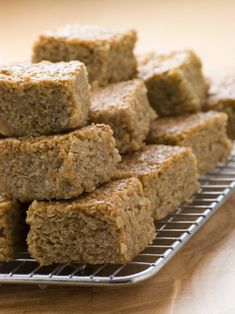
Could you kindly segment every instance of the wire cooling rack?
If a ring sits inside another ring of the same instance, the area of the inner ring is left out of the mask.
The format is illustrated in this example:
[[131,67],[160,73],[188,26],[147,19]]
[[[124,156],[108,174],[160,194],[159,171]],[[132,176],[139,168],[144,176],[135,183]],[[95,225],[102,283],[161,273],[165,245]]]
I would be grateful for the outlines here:
[[169,215],[161,221],[156,224],[156,240],[130,262],[124,265],[111,265],[107,264],[103,265],[62,264],[40,267],[38,263],[25,252],[21,253],[18,258],[10,262],[0,264],[0,283],[36,284],[43,288],[49,284],[64,285],[89,286],[97,286],[124,285],[133,284],[144,280],[156,274],[205,223],[217,210],[235,190],[235,150],[234,150],[229,163],[225,165],[221,164],[213,171],[200,179],[201,190],[194,196],[192,204],[184,204],[175,212]]

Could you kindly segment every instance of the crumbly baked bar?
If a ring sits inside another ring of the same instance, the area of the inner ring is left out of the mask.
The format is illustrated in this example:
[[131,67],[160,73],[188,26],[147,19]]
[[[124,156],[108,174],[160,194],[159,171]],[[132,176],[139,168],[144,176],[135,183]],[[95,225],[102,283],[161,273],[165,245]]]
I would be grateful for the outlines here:
[[138,79],[127,81],[109,85],[103,88],[95,89],[92,94],[92,102],[89,114],[91,122],[108,124],[112,127],[118,148],[121,153],[130,152],[137,150],[143,145],[144,140],[145,140],[150,128],[150,122],[154,120],[157,116],[148,101],[146,88],[142,80]]
[[25,208],[16,201],[10,200],[5,199],[4,197],[0,197],[0,262],[6,262],[16,257],[16,256],[23,247],[24,238],[25,234]]
[[212,170],[220,162],[226,162],[230,156],[232,145],[226,134],[226,130],[227,118],[226,114],[213,111],[210,111],[206,113],[199,113],[173,118],[162,118],[152,123],[150,132],[147,141],[152,144],[165,144],[191,147],[193,152],[197,158],[199,173],[204,174]]
[[141,251],[154,239],[155,231],[153,220],[151,216],[150,204],[149,200],[144,197],[141,183],[135,178],[130,178],[105,184],[91,193],[84,195],[77,199],[69,201],[42,202],[34,201],[29,208],[27,216],[27,221],[30,226],[27,241],[30,254],[42,265],[47,265],[55,263],[61,263],[74,262],[95,264],[110,263],[120,264],[128,262],[130,260]]
[[215,110],[226,113],[228,116],[228,127],[227,129],[228,135],[231,139],[235,140],[235,77],[233,76],[229,76],[218,82],[212,82],[212,83],[209,90],[209,95],[208,100],[206,106],[206,110]]
[[184,51],[179,51],[164,55],[158,55],[154,53],[150,53],[139,58],[138,72],[138,76],[144,80],[148,90],[148,95],[150,103],[159,115],[160,116],[165,116],[180,115],[189,112],[194,112],[199,111],[202,105],[205,101],[208,88],[207,82],[203,76],[201,61],[193,51],[186,50]]
[[129,155],[123,156],[123,160],[118,166],[118,170],[114,177],[117,178],[137,177],[142,183],[145,196],[150,200],[154,219],[162,219],[177,208],[181,203],[190,199],[194,193],[198,191],[199,186],[198,181],[198,174],[196,164],[196,159],[190,148],[162,145],[148,145],[139,151]]
[[110,127],[106,125],[91,125],[69,133],[60,135],[44,136],[32,138],[28,137],[16,139],[6,139],[0,140],[0,191],[10,197],[11,196],[24,202],[47,199],[65,199],[75,197],[84,192],[90,192],[99,184],[109,180],[116,169],[116,166],[120,159],[115,140],[112,135],[112,131]]
[[90,104],[90,93],[86,69],[84,65],[78,61],[73,61],[68,63],[61,62],[56,64],[48,62],[43,62],[36,64],[21,64],[5,66],[0,66],[0,133],[6,136],[21,136],[60,133],[60,132],[77,128],[87,124],[88,114],[88,108]]
[[85,64],[87,68],[90,82],[96,85],[104,85],[125,80],[132,79],[136,73],[137,63],[133,52],[137,38],[136,32],[133,30],[124,31],[111,28],[107,28],[91,25],[90,26],[73,24],[75,25],[67,25],[53,31],[49,31],[39,36],[34,45],[32,60],[34,62],[38,62],[42,60],[48,60],[54,62],[62,61],[79,60]]

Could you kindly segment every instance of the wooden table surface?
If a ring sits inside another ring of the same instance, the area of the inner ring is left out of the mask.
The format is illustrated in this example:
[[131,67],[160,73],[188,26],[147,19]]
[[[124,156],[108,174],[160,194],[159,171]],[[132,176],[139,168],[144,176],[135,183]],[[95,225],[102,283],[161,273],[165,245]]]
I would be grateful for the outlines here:
[[[91,313],[196,314],[235,314],[235,252],[234,248],[235,238],[235,195],[219,211],[161,272],[153,278],[136,286],[116,289],[103,289],[60,287],[50,287],[45,290],[29,286],[0,286],[0,314],[17,313]],[[76,0],[56,1],[10,0],[6,1],[0,0],[0,62],[11,62],[31,59],[30,54],[31,45],[38,33],[46,29],[72,22],[130,27],[135,27],[140,33],[137,51],[144,51],[150,50],[165,51],[174,49],[193,48],[202,57],[206,75],[218,77],[222,75],[235,72],[235,60],[234,56],[235,46],[235,21],[234,17],[235,5],[235,0],[199,0],[195,1],[185,0],[172,1],[168,0],[120,0],[115,2],[108,0],[90,0],[82,1]]]

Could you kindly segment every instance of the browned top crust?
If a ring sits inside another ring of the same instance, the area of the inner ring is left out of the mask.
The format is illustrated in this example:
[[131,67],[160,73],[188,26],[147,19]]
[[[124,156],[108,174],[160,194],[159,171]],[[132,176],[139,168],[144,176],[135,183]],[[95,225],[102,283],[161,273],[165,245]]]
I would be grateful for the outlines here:
[[94,130],[95,132],[102,131],[107,132],[112,134],[113,133],[109,125],[101,124],[92,124],[78,130],[70,132],[64,134],[44,136],[40,136],[34,137],[33,136],[14,138],[6,138],[0,139],[0,146],[3,151],[9,144],[13,145],[17,142],[21,144],[20,148],[24,151],[27,146],[30,146],[32,150],[33,148],[36,150],[39,148],[50,148],[56,145],[62,145],[70,139],[72,140],[75,137],[81,140],[86,139],[94,135]]
[[226,76],[222,81],[218,82],[213,82],[209,90],[209,97],[208,101],[209,105],[218,104],[216,103],[223,102],[233,100],[234,100],[234,106],[235,104],[235,76]]
[[[142,87],[146,90],[144,83],[141,79],[136,79],[113,84],[110,84],[103,88],[97,88],[93,90],[91,108],[92,112],[97,112],[107,110],[127,109],[130,105],[129,99],[133,97],[138,87]],[[153,116],[156,117],[156,115],[153,111]]]
[[75,42],[79,41],[90,42],[90,41],[101,42],[109,40],[117,40],[121,37],[125,35],[130,35],[137,39],[137,35],[135,30],[123,30],[114,28],[102,27],[94,25],[88,25],[72,24],[70,25],[66,25],[60,28],[51,31],[47,31],[40,36],[47,37],[59,39],[63,39],[70,42]]
[[187,115],[171,118],[163,118],[153,121],[151,126],[151,130],[148,136],[148,141],[150,142],[158,139],[158,140],[162,139],[172,141],[178,141],[182,140],[187,136],[204,128],[209,124],[219,122],[226,123],[227,119],[227,115],[226,114],[214,111],[210,111],[202,114],[202,112],[194,114]]
[[[53,208],[57,211],[62,213],[69,212],[73,210],[80,210],[88,212],[91,214],[94,213],[99,214],[97,213],[109,214],[111,218],[120,214],[122,207],[119,207],[118,205],[123,196],[123,194],[128,195],[132,193],[138,186],[138,189],[142,189],[142,186],[140,182],[137,178],[128,178],[126,179],[118,180],[104,184],[100,187],[95,190],[91,193],[84,194],[77,199],[69,200],[65,200],[46,202],[41,201],[37,204],[42,208],[45,206],[49,211]],[[33,205],[36,205],[37,201],[34,201]]]
[[178,68],[190,62],[197,64],[201,69],[202,65],[200,60],[197,56],[192,50],[184,50],[182,51],[174,51],[166,55],[162,55],[152,52],[139,57],[138,62],[139,66],[138,71],[138,76],[145,80],[147,80],[153,76],[161,74],[169,71],[173,69]]
[[163,170],[165,166],[166,166],[174,160],[186,152],[191,150],[188,148],[175,146],[161,145],[148,145],[139,151],[138,151],[133,154],[123,156],[122,162],[118,164],[118,173],[122,174],[122,170],[125,171],[130,172],[134,175],[141,175],[146,174],[150,172],[155,171],[159,172]]
[[41,61],[43,62],[33,64],[29,63],[22,63],[11,65],[4,65],[0,66],[0,82],[15,82],[24,84],[28,84],[32,82],[45,81],[43,82],[50,81],[55,81],[61,82],[69,80],[77,77],[81,68],[85,67],[84,64],[79,61],[61,62],[56,63],[52,63],[47,61]]

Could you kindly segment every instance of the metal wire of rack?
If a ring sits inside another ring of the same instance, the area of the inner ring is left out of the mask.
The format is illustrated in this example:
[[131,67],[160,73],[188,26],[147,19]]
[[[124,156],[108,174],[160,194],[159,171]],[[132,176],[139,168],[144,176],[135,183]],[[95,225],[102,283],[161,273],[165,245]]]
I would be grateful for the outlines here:
[[156,224],[156,239],[142,252],[131,261],[124,265],[112,265],[108,264],[100,265],[62,264],[40,267],[38,263],[26,252],[22,252],[16,259],[10,262],[0,264],[0,283],[36,284],[45,288],[48,284],[63,285],[90,286],[128,285],[136,283],[147,279],[156,274],[205,223],[229,197],[235,190],[235,149],[227,165],[219,164],[215,170],[200,179],[200,191],[193,198],[192,204],[184,204],[174,212]]

